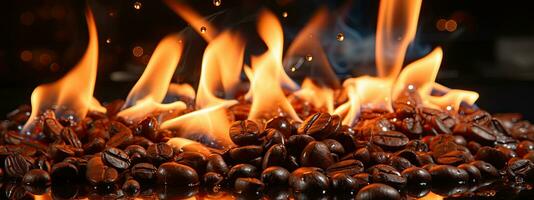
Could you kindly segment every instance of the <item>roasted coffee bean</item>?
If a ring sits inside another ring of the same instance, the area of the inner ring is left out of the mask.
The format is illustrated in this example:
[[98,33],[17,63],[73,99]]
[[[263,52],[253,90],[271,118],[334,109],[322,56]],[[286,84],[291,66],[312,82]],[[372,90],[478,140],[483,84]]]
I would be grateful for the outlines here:
[[326,172],[330,177],[338,173],[346,174],[351,176],[359,173],[363,172],[364,168],[364,164],[360,161],[358,160],[350,159],[348,160],[344,160],[331,165],[326,170]]
[[492,165],[489,163],[483,161],[477,160],[470,163],[468,164],[471,164],[478,168],[481,174],[483,179],[489,179],[494,178],[499,176],[498,170]]
[[354,191],[357,186],[357,184],[353,177],[347,174],[339,173],[336,174],[330,177],[331,184],[331,188],[334,192],[347,193]]
[[99,137],[94,137],[96,138],[89,139],[89,142],[84,144],[83,145],[84,152],[88,154],[93,154],[101,151],[104,150],[106,142],[105,140]]
[[372,138],[371,138],[373,142],[381,147],[389,149],[395,149],[403,147],[409,142],[409,138],[400,132],[394,131],[382,131],[377,134],[372,136]]
[[476,153],[475,158],[477,160],[481,160],[487,162],[491,164],[498,169],[502,169],[506,164],[508,160],[507,156],[502,152],[495,148],[494,148],[486,146],[480,148],[478,152]]
[[4,167],[7,175],[11,177],[18,178],[22,178],[30,169],[31,165],[25,157],[20,154],[16,153],[7,156],[4,161]]
[[448,183],[453,184],[462,184],[466,183],[469,179],[469,177],[468,173],[464,170],[453,166],[447,165],[437,165],[432,167],[429,171],[432,177],[432,181],[435,183],[440,183],[446,184]]
[[133,145],[137,145],[141,146],[146,149],[153,144],[154,144],[153,142],[146,138],[141,136],[134,136],[132,140],[129,143]]
[[87,165],[86,176],[86,178],[91,184],[96,185],[108,185],[114,183],[119,177],[119,175],[116,169],[105,165],[100,156],[94,156],[94,157],[90,159]]
[[33,168],[40,169],[41,169],[48,172],[52,169],[51,168],[50,162],[49,162],[47,157],[45,156],[41,156],[37,158],[34,163]]
[[304,134],[309,135],[318,140],[326,139],[327,138],[334,133],[335,129],[333,126],[337,126],[337,123],[336,125],[332,125],[332,117],[330,114],[326,113],[317,113],[315,114],[310,116],[304,121],[302,126],[299,127],[298,132],[300,134]]
[[523,156],[524,159],[527,159],[531,161],[532,162],[534,162],[534,151],[532,151],[528,153]]
[[291,136],[290,136],[287,142],[286,146],[291,154],[292,155],[300,157],[300,155],[303,149],[310,143],[315,140],[314,138],[308,135],[293,135]]
[[472,154],[477,154],[475,153],[479,151],[478,150],[482,147],[482,145],[474,141],[469,141],[467,145],[467,147]]
[[258,177],[259,173],[258,169],[254,166],[249,164],[236,164],[238,165],[234,165],[228,172],[227,178],[230,184],[233,184],[237,178],[249,178]]
[[234,185],[234,189],[236,193],[249,196],[250,195],[254,196],[262,194],[263,189],[264,191],[265,186],[261,181],[255,178],[237,178]]
[[144,162],[146,159],[146,153],[147,155],[145,148],[139,145],[130,145],[124,150],[130,159],[132,164]]
[[302,166],[309,167],[318,167],[324,169],[328,168],[331,165],[335,162],[328,147],[323,143],[321,142],[314,141],[312,142],[311,142],[306,146],[302,152],[300,162]]
[[263,170],[261,174],[261,180],[265,185],[270,186],[280,186],[287,185],[290,174],[290,172],[284,168],[282,167],[276,166],[272,166]]
[[264,149],[268,149],[272,146],[276,144],[278,144],[285,145],[286,141],[286,139],[284,135],[279,131],[275,129],[271,128],[268,128],[264,131],[263,135],[265,135],[265,139],[262,145]]
[[129,196],[135,196],[140,193],[141,187],[139,183],[139,182],[133,179],[128,179],[122,186],[122,190]]
[[379,164],[371,167],[367,170],[371,175],[372,181],[374,182],[383,183],[396,187],[403,187],[406,183],[406,178],[402,177],[400,173],[396,169],[391,166],[383,164]]
[[336,154],[340,156],[345,154],[345,151],[342,144],[335,140],[331,139],[326,139],[321,141],[326,144],[331,152]]
[[401,175],[407,180],[407,184],[411,186],[426,186],[430,184],[432,179],[431,174],[426,170],[422,168],[416,167],[409,167],[401,172]]
[[208,172],[213,172],[218,173],[222,175],[224,175],[229,171],[229,167],[228,166],[224,160],[221,155],[217,154],[212,154],[207,157],[206,170]]
[[223,181],[224,181],[224,177],[220,174],[213,172],[208,172],[203,175],[203,180],[202,180],[204,189],[205,188],[208,189],[208,192],[213,193],[219,192],[220,188],[221,189]]
[[8,200],[14,199],[19,200],[34,199],[33,195],[27,191],[26,191],[24,187],[18,184],[10,183],[5,183],[7,184],[2,187],[2,193],[0,197],[3,199],[10,199]]
[[534,175],[534,165],[530,160],[526,159],[511,159],[511,160],[507,162],[507,168],[509,173],[513,175],[526,177]]
[[26,173],[22,179],[22,183],[26,185],[37,186],[46,186],[50,184],[51,180],[51,178],[48,172],[45,171],[40,169],[32,169]]
[[401,124],[399,128],[404,132],[411,133],[409,134],[415,135],[419,135],[423,133],[423,126],[422,126],[420,121],[414,118],[410,117],[402,119]]
[[111,147],[102,152],[101,156],[102,160],[106,165],[111,166],[117,169],[121,170],[126,169],[130,167],[131,162],[127,154],[123,151],[119,149]]
[[408,149],[419,152],[425,152],[429,150],[428,145],[422,141],[420,140],[411,140],[406,144],[405,148]]
[[150,140],[155,141],[159,138],[158,129],[159,131],[159,125],[158,121],[155,117],[151,116],[144,118],[141,122],[139,122],[135,128],[136,135],[140,135],[145,137]]
[[452,165],[456,166],[460,164],[469,162],[473,161],[473,157],[470,153],[462,151],[456,150],[444,154],[437,158],[437,163],[439,164],[448,165]]
[[106,147],[119,147],[128,143],[133,139],[133,135],[131,130],[125,125],[121,123],[116,121],[112,121],[110,124],[109,129],[110,134],[112,135],[110,139],[106,142]]
[[309,167],[301,167],[292,172],[289,178],[289,184],[293,191],[298,193],[299,192],[305,192],[312,193],[321,194],[329,189],[329,182],[328,177],[315,168]]
[[61,132],[61,137],[66,144],[72,146],[76,148],[82,148],[82,144],[80,140],[77,135],[72,128],[66,127],[68,128],[64,128]]
[[68,162],[60,162],[53,165],[51,171],[50,170],[50,175],[53,181],[56,182],[67,182],[76,180],[78,178],[79,172],[78,168],[73,164]]
[[357,193],[356,198],[358,200],[371,200],[375,199],[386,200],[400,200],[401,196],[399,192],[394,188],[390,186],[384,184],[378,183],[374,183],[364,187]]
[[459,134],[469,139],[474,140],[481,143],[491,143],[496,140],[496,138],[494,134],[487,128],[479,124],[475,123],[460,123],[455,126],[453,133],[454,132],[455,134]]
[[76,155],[75,149],[72,147],[67,145],[61,144],[53,144],[49,146],[48,152],[52,159],[57,162],[61,161],[67,157],[74,156]]
[[259,134],[259,129],[258,125],[254,122],[250,120],[245,120],[241,121],[237,121],[232,124],[229,130],[230,139],[236,144],[241,146],[250,145],[256,145],[261,144],[261,140]]
[[292,156],[288,156],[288,160],[287,158],[285,167],[290,171],[292,171],[300,167],[300,165],[297,157],[290,155]]
[[137,163],[139,164],[135,164],[131,169],[131,173],[134,178],[139,181],[144,182],[148,181],[149,182],[155,180],[156,176],[157,168],[153,165],[149,163]]
[[353,175],[353,177],[357,184],[358,188],[361,188],[365,186],[370,184],[371,180],[371,175],[367,173],[363,172],[365,173],[360,173]]
[[481,175],[482,177],[480,170],[475,166],[471,164],[466,163],[458,166],[458,168],[465,170],[469,175],[469,180],[470,178],[471,182],[475,182],[481,179]]
[[67,157],[69,158],[65,158],[63,162],[67,162],[72,164],[75,165],[78,170],[78,174],[84,174],[86,171],[87,167],[87,163],[88,163],[87,159],[83,158],[73,157]]
[[61,138],[61,132],[63,129],[64,128],[56,119],[52,118],[46,118],[44,121],[43,128],[43,132],[46,137],[51,141],[57,140]]
[[263,157],[262,165],[261,165],[263,170],[270,166],[284,166],[288,155],[288,153],[284,145],[280,144],[275,144],[267,151]]
[[521,157],[532,151],[534,151],[534,142],[527,140],[523,140],[525,141],[520,142],[517,147],[516,149],[517,155]]
[[162,163],[168,161],[172,159],[174,155],[173,148],[169,145],[165,143],[156,143],[158,144],[153,144],[148,147],[147,150],[147,158],[153,162],[158,163]]
[[373,164],[380,164],[387,163],[391,155],[389,153],[385,152],[378,151],[380,152],[371,152],[370,155],[370,163]]
[[395,168],[399,171],[403,171],[403,170],[413,166],[409,160],[403,157],[397,156],[393,156],[389,158],[388,163],[391,166]]
[[207,164],[206,158],[203,154],[196,152],[185,152],[178,154],[178,156],[174,159],[177,163],[189,166],[196,170],[198,174],[204,174],[206,167],[206,162]]
[[430,124],[432,127],[433,132],[440,134],[451,134],[452,132],[448,126],[438,117],[436,116],[432,116],[430,119]]
[[342,158],[341,160],[353,159],[361,161],[364,165],[369,165],[371,160],[370,155],[369,149],[365,148],[360,148],[354,152]]
[[273,118],[266,123],[266,125],[265,129],[272,128],[279,131],[283,134],[285,138],[289,138],[292,134],[293,130],[292,131],[293,127],[288,120],[284,117],[277,117]]
[[185,186],[189,187],[199,185],[199,178],[197,172],[192,168],[188,166],[176,163],[177,162],[167,162],[160,165],[157,171],[157,180],[159,184],[171,185],[180,186]]
[[229,154],[230,158],[237,163],[243,163],[251,160],[261,156],[263,149],[261,146],[251,145],[247,145],[249,146],[243,146],[230,149]]
[[355,132],[351,127],[344,125],[342,125],[338,131],[333,135],[330,137],[341,143],[343,147],[345,152],[352,152],[356,150],[357,149],[356,142],[356,137]]
[[432,156],[430,152],[426,153],[422,152],[418,152],[420,153],[417,153],[418,166],[422,166],[428,164],[433,164],[435,163]]

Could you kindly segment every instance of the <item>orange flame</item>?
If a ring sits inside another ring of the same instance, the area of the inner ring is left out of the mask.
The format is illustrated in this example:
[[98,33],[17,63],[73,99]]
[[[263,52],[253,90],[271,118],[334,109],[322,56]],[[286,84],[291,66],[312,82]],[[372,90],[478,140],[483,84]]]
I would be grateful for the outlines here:
[[333,89],[327,87],[321,86],[315,83],[310,79],[306,78],[303,82],[300,90],[294,93],[295,96],[304,100],[311,103],[315,108],[326,108],[326,112],[333,113],[334,111],[334,93]]
[[183,47],[182,46],[180,38],[176,35],[170,35],[161,40],[161,41],[156,48],[144,72],[138,81],[129,93],[122,111],[117,115],[133,121],[137,121],[140,120],[148,114],[156,112],[171,111],[178,111],[183,110],[187,107],[184,103],[179,101],[168,104],[161,104],[167,92],[175,70],[180,59]]
[[263,122],[262,120],[284,113],[290,118],[294,120],[301,121],[285,96],[281,86],[288,80],[293,83],[287,76],[283,69],[282,63],[283,39],[283,33],[280,24],[275,15],[269,12],[264,11],[260,16],[258,28],[259,35],[267,45],[268,49],[265,53],[257,57],[252,57],[251,61],[252,65],[252,70],[254,74],[251,84],[252,97],[253,99],[249,115],[249,119],[253,120],[259,123]]
[[194,29],[198,33],[207,41],[210,42],[217,36],[218,32],[216,28],[210,24],[207,20],[203,18],[186,5],[178,2],[174,0],[165,0],[164,2],[177,14],[189,23]]
[[99,102],[93,98],[94,85],[96,81],[98,57],[98,44],[97,31],[92,12],[88,8],[86,11],[86,21],[88,26],[89,40],[86,51],[77,65],[62,78],[55,82],[41,85],[35,88],[31,95],[32,111],[30,118],[23,128],[25,133],[35,122],[37,116],[44,111],[53,107],[57,107],[55,111],[59,116],[72,113],[74,118],[83,119],[89,110],[93,110],[105,112],[105,108],[101,106]]
[[380,2],[376,38],[376,64],[379,77],[389,77],[390,79],[394,79],[400,71],[402,66],[407,48],[409,44],[415,37],[419,13],[422,1],[423,0],[384,0]]

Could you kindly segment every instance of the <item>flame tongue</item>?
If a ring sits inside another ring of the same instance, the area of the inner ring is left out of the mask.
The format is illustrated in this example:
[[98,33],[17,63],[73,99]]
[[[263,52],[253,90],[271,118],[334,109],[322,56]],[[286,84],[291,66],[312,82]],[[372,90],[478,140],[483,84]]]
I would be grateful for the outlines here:
[[78,119],[83,119],[89,110],[95,110],[105,112],[105,108],[100,105],[97,100],[93,98],[93,93],[96,80],[98,57],[98,45],[97,32],[92,12],[86,9],[86,20],[88,26],[89,38],[88,46],[83,56],[77,65],[62,78],[55,82],[38,86],[33,92],[31,97],[32,107],[32,112],[29,120],[24,127],[24,132],[28,131],[34,123],[37,116],[45,110],[56,106],[56,116],[62,116],[67,114]]

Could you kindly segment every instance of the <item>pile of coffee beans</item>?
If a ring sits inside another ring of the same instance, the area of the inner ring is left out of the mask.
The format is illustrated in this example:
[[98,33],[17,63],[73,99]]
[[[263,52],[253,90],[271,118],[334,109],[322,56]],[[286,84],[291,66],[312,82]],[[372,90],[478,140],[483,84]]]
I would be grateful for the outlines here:
[[530,189],[534,178],[534,127],[518,114],[505,114],[491,115],[483,110],[464,106],[455,112],[421,107],[417,99],[406,95],[393,103],[394,112],[375,110],[363,110],[355,126],[342,125],[340,116],[321,112],[309,112],[301,123],[282,117],[275,117],[259,124],[242,116],[248,105],[230,109],[235,120],[227,132],[234,145],[223,150],[208,145],[201,148],[177,148],[168,142],[175,133],[160,128],[157,116],[149,116],[135,124],[115,116],[123,101],[117,101],[107,105],[108,113],[90,112],[85,119],[78,120],[56,117],[52,111],[44,112],[31,135],[21,134],[21,127],[29,118],[30,106],[22,106],[8,115],[0,125],[0,199],[24,199],[36,194],[49,194],[52,187],[52,196],[63,199],[86,197],[97,195],[116,198],[137,196],[167,198],[175,195],[182,197],[197,195],[228,197],[287,199],[314,198],[398,199],[423,197],[431,192],[435,195],[469,198],[508,198]]

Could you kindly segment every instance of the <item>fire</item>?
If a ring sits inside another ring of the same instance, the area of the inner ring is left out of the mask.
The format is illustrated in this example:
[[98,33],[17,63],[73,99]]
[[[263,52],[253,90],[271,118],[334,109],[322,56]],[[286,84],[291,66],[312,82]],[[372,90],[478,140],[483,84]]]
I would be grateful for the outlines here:
[[272,13],[268,12],[263,12],[260,16],[258,28],[259,35],[263,39],[269,49],[260,56],[252,57],[252,70],[254,74],[250,89],[252,92],[252,105],[249,115],[249,119],[253,120],[262,124],[263,120],[278,115],[286,115],[291,119],[301,121],[300,119],[284,94],[282,87],[285,82],[287,75],[284,71],[282,64],[283,38],[283,34],[280,23]]
[[178,111],[183,110],[187,107],[183,102],[179,101],[168,104],[161,104],[168,90],[173,74],[180,59],[182,50],[183,48],[181,39],[175,35],[171,35],[166,37],[159,43],[144,72],[138,81],[131,90],[127,98],[122,111],[117,115],[133,121],[141,120],[149,114],[156,112],[171,111]]
[[[303,82],[300,90],[297,91],[293,94],[298,98],[305,100],[303,101],[309,102],[316,108],[324,108],[329,113],[334,113],[334,90],[331,88],[325,87],[315,83],[310,79],[306,78]],[[316,98],[318,97],[324,97],[322,98]]]
[[214,39],[218,33],[217,29],[213,26],[205,19],[201,16],[192,10],[191,8],[184,4],[174,0],[165,0],[164,2],[177,14],[186,20],[194,29],[202,37],[208,42]]
[[67,117],[72,117],[75,119],[83,119],[89,110],[93,110],[105,112],[105,108],[101,106],[99,102],[93,98],[94,85],[96,81],[98,58],[98,42],[96,26],[94,22],[93,14],[90,10],[86,10],[86,21],[88,26],[89,40],[87,48],[83,56],[77,65],[62,78],[55,82],[41,85],[35,88],[31,95],[32,112],[30,118],[24,127],[23,132],[29,132],[39,115],[46,110],[55,107],[56,116]]

